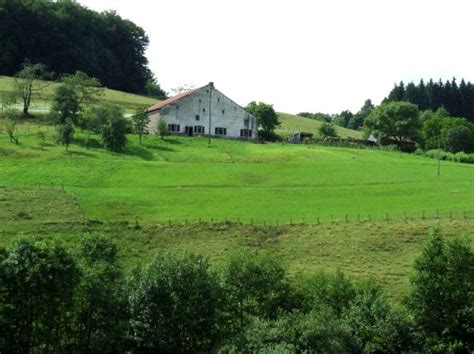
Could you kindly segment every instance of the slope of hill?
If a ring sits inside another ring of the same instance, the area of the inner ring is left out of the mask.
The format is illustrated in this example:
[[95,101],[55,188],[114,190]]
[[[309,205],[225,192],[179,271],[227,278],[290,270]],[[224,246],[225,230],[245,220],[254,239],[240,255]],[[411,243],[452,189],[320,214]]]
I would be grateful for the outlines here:
[[[322,123],[319,121],[295,115],[284,113],[278,113],[278,116],[281,123],[281,127],[277,131],[278,134],[284,136],[288,135],[292,133],[301,131],[316,134],[318,130]],[[337,134],[341,137],[346,138],[349,136],[356,138],[362,138],[362,132],[341,127],[336,126]]]
[[441,176],[437,176],[437,161],[417,156],[387,151],[333,148],[310,145],[298,146],[287,144],[256,144],[217,139],[208,147],[206,138],[187,138],[171,137],[164,141],[154,137],[146,137],[143,146],[138,145],[136,136],[129,136],[130,143],[123,154],[110,153],[102,149],[96,138],[95,148],[84,149],[84,137],[80,132],[69,153],[65,153],[63,147],[55,145],[52,134],[46,137],[47,148],[41,149],[36,134],[32,132],[20,137],[21,146],[17,147],[9,143],[4,133],[0,138],[0,185],[18,188],[33,188],[48,186],[53,183],[73,193],[88,218],[110,220],[133,220],[137,217],[145,221],[167,220],[240,218],[257,222],[269,222],[307,219],[313,221],[317,217],[343,219],[345,215],[371,215],[372,219],[384,218],[385,212],[400,217],[404,212],[420,214],[424,210],[431,213],[435,210],[461,212],[470,210],[474,204],[474,166],[443,161]]
[[[103,90],[104,94],[104,100],[120,105],[129,111],[145,106],[148,106],[158,102],[159,100],[149,97],[142,96],[104,88]],[[31,108],[31,112],[44,112],[49,110],[50,105],[55,89],[58,85],[58,83],[52,82],[48,84],[47,82],[42,82],[41,85],[46,85],[39,96],[34,98]],[[12,92],[14,85],[14,80],[12,77],[0,76],[0,94],[8,94]]]
[[123,154],[109,153],[96,144],[89,150],[84,147],[84,136],[78,133],[69,153],[55,143],[51,132],[47,134],[45,147],[34,131],[20,135],[20,146],[11,145],[5,135],[0,134],[0,246],[9,245],[20,236],[42,240],[57,239],[74,245],[84,232],[103,233],[115,238],[121,249],[121,260],[129,267],[149,260],[157,250],[178,249],[201,253],[210,257],[215,265],[238,247],[249,247],[255,250],[264,249],[283,258],[293,273],[307,274],[322,270],[342,270],[355,277],[373,276],[386,285],[393,298],[399,298],[406,288],[414,257],[418,255],[431,227],[440,222],[448,236],[464,234],[473,240],[474,166],[443,162],[441,176],[436,176],[436,161],[420,157],[395,152],[285,144],[261,144],[215,139],[209,148],[205,138],[184,138],[171,137],[165,140],[146,136],[143,146],[139,145],[135,136],[129,136],[130,143]]

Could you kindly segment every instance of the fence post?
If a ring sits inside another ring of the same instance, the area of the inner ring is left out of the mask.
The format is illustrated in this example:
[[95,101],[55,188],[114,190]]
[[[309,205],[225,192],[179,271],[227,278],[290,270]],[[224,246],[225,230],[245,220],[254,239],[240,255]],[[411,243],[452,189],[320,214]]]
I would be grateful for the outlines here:
[[348,214],[345,214],[345,222],[348,223]]
[[422,214],[422,218],[424,221],[425,217],[425,212],[423,209]]
[[386,212],[385,215],[385,219],[387,222],[389,218],[388,217],[388,212]]
[[317,219],[317,223],[319,226],[320,222],[320,218],[318,215]]
[[253,218],[251,218],[251,224],[253,227]]
[[357,216],[357,220],[360,224],[360,213],[358,213]]
[[450,211],[450,220],[452,220],[452,211]]

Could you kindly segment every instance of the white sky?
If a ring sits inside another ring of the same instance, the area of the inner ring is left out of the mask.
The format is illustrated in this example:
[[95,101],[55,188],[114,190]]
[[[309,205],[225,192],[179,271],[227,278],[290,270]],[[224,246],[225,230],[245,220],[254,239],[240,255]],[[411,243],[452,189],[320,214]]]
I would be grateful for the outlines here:
[[272,103],[278,111],[293,113],[302,111],[334,113],[347,109],[357,111],[368,97],[378,104],[388,93],[395,82],[434,78],[450,79],[454,76],[474,82],[474,2],[467,0],[327,0],[323,1],[297,0],[285,1],[273,0],[158,0],[78,0],[93,10],[114,9],[123,17],[131,20],[146,30],[150,40],[147,56],[161,86],[167,91],[183,84],[198,86],[213,80],[217,88],[242,105],[254,100]]

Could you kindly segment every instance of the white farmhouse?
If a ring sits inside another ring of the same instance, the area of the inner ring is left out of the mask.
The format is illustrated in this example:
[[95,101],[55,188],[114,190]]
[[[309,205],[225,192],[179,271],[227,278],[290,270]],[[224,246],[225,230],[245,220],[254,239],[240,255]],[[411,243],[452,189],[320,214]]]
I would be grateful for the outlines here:
[[234,138],[255,139],[256,135],[256,118],[240,106],[214,87],[212,82],[205,86],[187,91],[165,100],[148,108],[147,111],[150,118],[151,118],[148,127],[148,133],[155,133],[157,129],[157,124],[160,119],[164,119],[168,126],[168,131],[172,134],[180,134],[189,136],[210,134],[214,136]]

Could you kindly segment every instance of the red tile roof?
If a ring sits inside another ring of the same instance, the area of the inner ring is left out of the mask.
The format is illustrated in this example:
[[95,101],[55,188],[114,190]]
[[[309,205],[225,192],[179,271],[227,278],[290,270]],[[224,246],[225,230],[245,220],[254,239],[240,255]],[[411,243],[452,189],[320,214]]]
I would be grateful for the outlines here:
[[148,112],[152,112],[160,109],[167,105],[172,103],[191,94],[196,91],[202,88],[203,87],[198,87],[200,88],[197,88],[182,92],[178,94],[159,103],[153,105],[145,110]]

